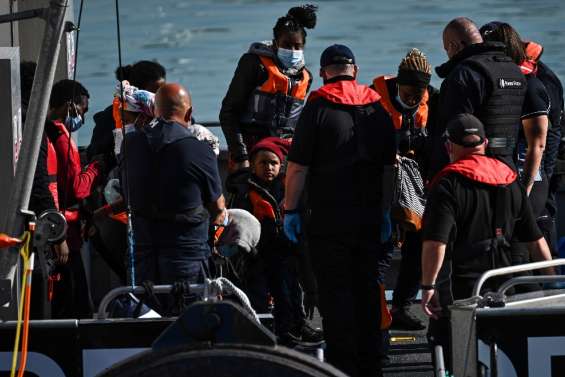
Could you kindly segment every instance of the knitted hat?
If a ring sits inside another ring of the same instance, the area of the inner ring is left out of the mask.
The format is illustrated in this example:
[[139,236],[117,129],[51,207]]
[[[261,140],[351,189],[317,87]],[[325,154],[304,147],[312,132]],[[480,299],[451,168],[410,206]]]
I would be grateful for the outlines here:
[[291,144],[292,139],[283,139],[276,137],[268,137],[263,139],[253,146],[250,152],[250,156],[253,157],[258,151],[265,150],[274,153],[279,159],[282,164],[285,158],[289,151]]

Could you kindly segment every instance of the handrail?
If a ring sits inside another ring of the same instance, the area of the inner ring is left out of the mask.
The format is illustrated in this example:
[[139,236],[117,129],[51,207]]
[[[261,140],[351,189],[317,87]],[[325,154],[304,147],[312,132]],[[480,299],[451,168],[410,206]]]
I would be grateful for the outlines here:
[[565,258],[561,258],[548,261],[537,262],[513,266],[500,268],[486,271],[480,277],[475,284],[474,289],[473,287],[472,297],[480,295],[480,291],[486,280],[487,280],[493,277],[500,276],[512,273],[521,272],[545,268],[565,265]]
[[[102,299],[99,305],[98,314],[98,319],[106,319],[107,315],[106,311],[107,307],[113,300],[121,295],[130,293],[137,294],[143,294],[146,292],[144,286],[122,286],[114,289],[107,293]],[[208,284],[190,284],[189,286],[190,292],[201,294],[207,297],[208,289]],[[173,285],[157,285],[153,287],[154,293],[161,294],[170,293],[173,288]]]
[[533,283],[546,283],[565,282],[565,275],[548,275],[544,276],[522,276],[513,278],[505,282],[499,287],[498,292],[500,294],[505,294],[507,290],[517,285]]

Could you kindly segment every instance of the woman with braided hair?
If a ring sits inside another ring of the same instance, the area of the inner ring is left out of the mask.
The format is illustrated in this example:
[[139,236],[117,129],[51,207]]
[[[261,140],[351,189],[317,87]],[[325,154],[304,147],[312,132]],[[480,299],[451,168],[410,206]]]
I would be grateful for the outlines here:
[[[391,117],[396,130],[397,150],[400,160],[406,157],[417,161],[421,176],[427,179],[427,169],[430,153],[427,149],[426,137],[427,131],[435,122],[438,94],[438,90],[429,85],[431,78],[431,66],[426,57],[420,50],[413,48],[407,54],[400,63],[397,76],[380,76],[374,79],[372,87],[381,95],[381,103]],[[391,311],[393,328],[408,330],[421,330],[426,326],[409,311],[410,306],[415,298],[418,291],[421,272],[420,258],[421,254],[421,236],[418,219],[406,218],[406,211],[393,211],[392,217],[400,225],[402,236],[398,238],[402,241],[401,248],[402,258]],[[388,268],[393,249],[392,242],[388,241],[388,251],[379,272],[384,276],[384,271]]]
[[231,170],[236,171],[250,166],[248,152],[259,140],[270,136],[291,137],[312,81],[312,74],[305,68],[304,53],[307,33],[306,29],[315,28],[317,7],[311,4],[291,8],[286,15],[278,19],[273,29],[273,41],[258,42],[251,44],[249,50],[240,59],[227,93],[223,101],[219,117],[223,132],[226,138],[230,154]]

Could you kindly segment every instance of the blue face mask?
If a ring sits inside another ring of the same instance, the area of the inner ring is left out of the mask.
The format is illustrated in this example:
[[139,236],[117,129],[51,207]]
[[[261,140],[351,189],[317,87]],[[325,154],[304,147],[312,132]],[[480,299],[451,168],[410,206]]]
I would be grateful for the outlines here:
[[74,132],[81,128],[82,124],[83,126],[83,121],[81,116],[77,114],[76,116],[67,115],[66,119],[65,120],[65,126],[70,132]]
[[292,50],[281,48],[277,48],[277,56],[278,58],[285,68],[295,68],[301,64],[304,60],[304,50]]

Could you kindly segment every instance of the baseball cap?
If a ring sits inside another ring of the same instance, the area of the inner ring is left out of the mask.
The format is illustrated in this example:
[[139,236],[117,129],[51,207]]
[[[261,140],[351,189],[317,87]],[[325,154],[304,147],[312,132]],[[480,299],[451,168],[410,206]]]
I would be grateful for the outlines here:
[[[481,121],[473,115],[468,113],[464,113],[457,115],[448,122],[447,127],[447,134],[448,138],[452,143],[466,147],[475,147],[483,143],[485,139],[485,132],[484,127]],[[473,142],[465,142],[465,138],[471,135],[475,135],[480,137],[480,140]]]
[[320,60],[320,64],[321,68],[331,65],[336,64],[355,64],[355,58],[352,51],[346,46],[338,44],[334,44],[325,49],[322,54]]

